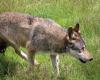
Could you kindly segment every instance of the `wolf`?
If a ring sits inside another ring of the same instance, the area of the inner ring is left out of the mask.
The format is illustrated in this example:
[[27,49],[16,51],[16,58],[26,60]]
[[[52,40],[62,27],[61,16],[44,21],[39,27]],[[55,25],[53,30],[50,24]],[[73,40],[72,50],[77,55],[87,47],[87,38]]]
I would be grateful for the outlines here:
[[[7,47],[9,46],[13,47],[16,53],[17,54],[21,57],[29,62],[30,66],[39,64],[38,63],[38,62],[35,58],[35,56],[36,52],[41,51],[45,52],[48,51],[50,52],[51,61],[54,68],[54,72],[55,70],[58,76],[59,74],[59,54],[66,53],[64,54],[68,53],[70,54],[82,62],[85,63],[89,61],[93,60],[93,58],[91,54],[90,54],[86,48],[84,40],[82,36],[81,35],[80,30],[80,26],[78,22],[74,27],[68,27],[68,29],[62,28],[59,24],[52,20],[47,18],[36,17],[30,16],[32,15],[22,13],[14,12],[6,12],[1,14],[0,15],[0,53],[4,53]],[[27,51],[26,53],[21,50],[20,47],[23,47],[27,49]]]

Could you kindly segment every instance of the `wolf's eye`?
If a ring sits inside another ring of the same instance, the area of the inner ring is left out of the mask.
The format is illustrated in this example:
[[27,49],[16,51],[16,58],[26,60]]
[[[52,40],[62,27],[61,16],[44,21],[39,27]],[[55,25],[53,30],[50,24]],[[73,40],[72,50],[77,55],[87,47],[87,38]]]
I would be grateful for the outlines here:
[[75,36],[74,38],[73,36],[72,40],[76,40]]

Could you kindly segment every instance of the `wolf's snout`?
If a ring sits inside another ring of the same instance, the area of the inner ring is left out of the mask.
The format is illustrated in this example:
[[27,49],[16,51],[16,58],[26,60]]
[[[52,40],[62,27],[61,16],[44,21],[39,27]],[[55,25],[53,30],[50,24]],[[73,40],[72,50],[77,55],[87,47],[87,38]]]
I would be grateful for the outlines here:
[[83,60],[79,58],[79,59],[82,63],[86,63],[87,62]]
[[88,60],[83,60],[79,58],[79,59],[82,63],[86,63],[88,61],[92,61],[94,59],[92,58]]

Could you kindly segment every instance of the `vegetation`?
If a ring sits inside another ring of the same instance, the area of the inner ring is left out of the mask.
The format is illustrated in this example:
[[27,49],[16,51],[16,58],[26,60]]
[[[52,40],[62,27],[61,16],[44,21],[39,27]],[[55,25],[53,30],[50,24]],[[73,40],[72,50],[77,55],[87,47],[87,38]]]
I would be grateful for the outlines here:
[[[0,0],[0,13],[5,12],[20,12],[27,13],[34,16],[39,16],[43,17],[50,18],[56,21],[57,23],[66,28],[70,26],[74,26],[77,22],[79,22],[81,27],[81,31],[86,41],[86,44],[88,49],[91,53],[93,55],[94,59],[93,61],[85,64],[80,63],[79,61],[70,56],[66,54],[62,55],[60,55],[60,67],[61,75],[58,79],[52,72],[52,66],[50,61],[49,54],[37,54],[36,57],[39,62],[40,62],[40,66],[34,68],[32,71],[28,72],[27,71],[28,63],[15,54],[13,48],[9,47],[6,52],[5,55],[1,55],[0,53],[0,80],[100,80],[100,0]],[[44,52],[40,52],[38,53],[42,53]]]

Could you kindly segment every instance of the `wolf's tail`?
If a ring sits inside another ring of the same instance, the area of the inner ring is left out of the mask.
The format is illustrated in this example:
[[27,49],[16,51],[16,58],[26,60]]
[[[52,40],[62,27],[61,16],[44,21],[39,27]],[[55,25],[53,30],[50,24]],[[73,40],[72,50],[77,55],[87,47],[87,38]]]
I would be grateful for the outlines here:
[[7,47],[7,43],[4,41],[0,41],[0,53],[5,53]]

